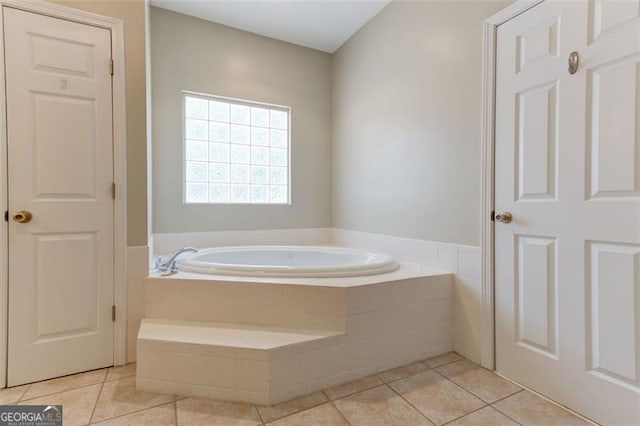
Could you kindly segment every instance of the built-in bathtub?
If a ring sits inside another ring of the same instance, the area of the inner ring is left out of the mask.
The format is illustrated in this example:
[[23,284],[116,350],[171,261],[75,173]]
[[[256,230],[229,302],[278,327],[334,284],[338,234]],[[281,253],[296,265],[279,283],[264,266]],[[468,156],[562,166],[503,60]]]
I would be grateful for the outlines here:
[[263,404],[274,404],[388,369],[444,353],[452,349],[452,274],[413,263],[397,262],[390,256],[376,252],[324,246],[245,246],[201,250],[195,255],[184,254],[176,274],[165,276],[152,271],[144,282],[144,316],[137,340],[137,384],[141,390]]
[[387,254],[372,251],[350,248],[322,246],[244,246],[240,247],[220,247],[201,250],[194,255],[185,255],[176,262],[180,271],[220,275],[271,277],[301,277],[323,278],[374,275],[395,271],[399,266],[393,257]]

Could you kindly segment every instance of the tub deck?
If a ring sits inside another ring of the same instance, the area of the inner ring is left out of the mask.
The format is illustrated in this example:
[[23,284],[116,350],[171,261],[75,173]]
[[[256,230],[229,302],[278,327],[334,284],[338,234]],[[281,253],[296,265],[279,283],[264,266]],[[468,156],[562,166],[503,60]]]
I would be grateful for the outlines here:
[[319,278],[303,277],[299,278],[293,277],[271,277],[204,274],[180,271],[175,274],[164,276],[156,271],[149,271],[149,278],[161,280],[190,280],[223,282],[246,283],[276,284],[287,285],[307,285],[311,286],[345,288],[374,284],[414,278],[446,275],[450,275],[450,272],[440,270],[436,268],[424,266],[416,263],[402,262],[398,262],[399,268],[394,271],[386,273],[370,275],[345,277],[335,277]]

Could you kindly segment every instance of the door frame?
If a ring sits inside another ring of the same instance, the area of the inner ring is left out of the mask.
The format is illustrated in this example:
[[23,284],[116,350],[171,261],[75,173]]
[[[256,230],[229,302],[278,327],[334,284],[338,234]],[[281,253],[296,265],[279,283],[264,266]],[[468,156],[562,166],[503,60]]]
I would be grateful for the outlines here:
[[[126,110],[124,21],[115,18],[107,17],[41,0],[0,0],[0,8],[9,7],[52,17],[108,29],[111,33],[111,45],[114,70],[112,79],[114,182],[117,188],[114,204],[114,301],[118,314],[114,323],[114,365],[126,364],[127,263],[127,235],[126,150]],[[0,389],[7,386],[8,315],[8,221],[4,225],[0,227],[0,293],[0,300],[4,300],[0,305]],[[4,36],[3,19],[0,20],[0,105],[0,211],[7,211],[8,186],[7,177],[7,153],[5,72],[4,55]]]
[[495,105],[497,29],[501,25],[539,4],[545,0],[519,0],[483,21],[483,28],[482,126],[481,171],[481,283],[481,299],[480,364],[484,367],[491,370],[496,370],[495,331],[495,293],[494,222],[492,216],[495,206],[494,202],[495,180]]

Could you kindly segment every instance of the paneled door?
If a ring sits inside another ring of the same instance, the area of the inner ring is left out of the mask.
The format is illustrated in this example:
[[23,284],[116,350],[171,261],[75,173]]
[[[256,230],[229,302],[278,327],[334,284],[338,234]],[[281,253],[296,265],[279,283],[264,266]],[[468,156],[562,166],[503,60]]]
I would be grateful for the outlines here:
[[[497,45],[495,191],[496,222],[495,229],[496,356],[497,371],[602,424],[640,424],[640,1],[592,0],[588,1],[545,1],[497,28]],[[574,72],[569,71],[569,57],[578,58]]]
[[111,51],[110,30],[4,7],[4,25],[7,102],[9,266],[8,367],[8,385],[12,386],[68,374],[112,365],[114,328],[111,317],[114,290],[113,249],[114,206],[111,193],[113,179]]

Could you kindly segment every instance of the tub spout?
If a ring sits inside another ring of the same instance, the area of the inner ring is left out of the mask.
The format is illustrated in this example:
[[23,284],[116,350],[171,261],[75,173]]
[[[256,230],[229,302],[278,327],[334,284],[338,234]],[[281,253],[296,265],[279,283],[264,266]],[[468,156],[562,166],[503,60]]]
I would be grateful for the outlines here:
[[184,253],[197,253],[198,249],[190,247],[186,247],[179,250],[170,257],[165,260],[158,256],[155,259],[155,269],[164,275],[172,274],[177,272],[176,260],[178,256]]

